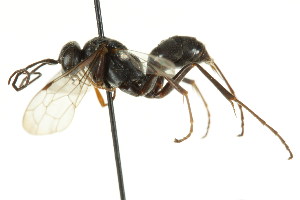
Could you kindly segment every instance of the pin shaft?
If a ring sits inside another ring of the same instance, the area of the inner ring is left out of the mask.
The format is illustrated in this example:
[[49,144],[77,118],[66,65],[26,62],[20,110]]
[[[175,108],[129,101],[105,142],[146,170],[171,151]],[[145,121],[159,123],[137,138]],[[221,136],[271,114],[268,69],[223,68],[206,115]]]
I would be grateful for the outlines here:
[[[117,133],[116,121],[115,118],[113,101],[111,92],[107,91],[107,97],[110,119],[112,136],[114,149],[115,159],[117,171],[119,187],[120,195],[120,199],[122,200],[126,200],[125,193],[123,178],[121,163],[119,147]],[[100,37],[104,37],[103,24],[102,20],[100,4],[99,0],[94,0],[94,3],[96,16],[98,31],[98,33]]]

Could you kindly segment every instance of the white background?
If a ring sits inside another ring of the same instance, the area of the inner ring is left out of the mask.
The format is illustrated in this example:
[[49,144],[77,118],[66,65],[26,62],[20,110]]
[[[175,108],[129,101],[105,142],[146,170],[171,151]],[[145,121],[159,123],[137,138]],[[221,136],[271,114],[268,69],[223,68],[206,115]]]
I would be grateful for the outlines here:
[[[282,135],[291,148],[295,156],[293,160],[287,161],[288,153],[278,139],[267,128],[262,126],[255,118],[245,111],[245,136],[241,138],[235,136],[240,132],[239,119],[235,117],[228,102],[197,70],[191,72],[208,101],[212,117],[210,135],[205,139],[200,139],[205,131],[207,119],[201,100],[189,88],[195,122],[195,131],[190,139],[180,144],[172,143],[175,137],[181,138],[188,132],[189,122],[186,104],[182,104],[182,96],[175,92],[161,100],[132,97],[119,91],[114,102],[117,122],[127,200],[179,199],[192,200],[239,200],[282,199],[289,200],[300,199],[299,185],[300,179],[299,81],[298,76],[300,64],[299,58],[300,34],[299,24],[300,16],[300,2],[295,0],[250,1],[192,0],[179,1],[163,0],[157,1],[117,0],[113,1],[101,0],[105,35],[120,41],[130,49],[148,53],[162,40],[174,35],[187,35],[196,37],[205,44],[210,54],[222,70],[241,100],[256,112]],[[40,1],[36,0],[0,2],[1,37],[0,98],[0,199],[7,200],[29,199],[34,200],[72,199],[76,200],[119,199],[119,196],[107,108],[100,108],[92,89],[85,97],[78,109],[70,127],[61,133],[38,137],[27,134],[22,128],[22,115],[31,98],[60,69],[60,65],[44,67],[43,78],[21,92],[17,92],[7,85],[8,76],[16,70],[44,58],[57,58],[61,48],[67,41],[76,40],[83,46],[86,41],[97,35],[93,1],[65,0]]]

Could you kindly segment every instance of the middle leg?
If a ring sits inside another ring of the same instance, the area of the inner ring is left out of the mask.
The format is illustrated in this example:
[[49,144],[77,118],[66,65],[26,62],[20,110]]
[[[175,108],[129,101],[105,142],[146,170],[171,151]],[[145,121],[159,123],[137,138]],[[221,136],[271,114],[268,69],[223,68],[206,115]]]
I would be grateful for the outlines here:
[[207,124],[206,132],[204,136],[201,138],[205,138],[208,134],[210,126],[211,119],[210,115],[210,111],[209,110],[208,105],[204,97],[200,91],[200,90],[194,80],[188,79],[189,78],[184,78],[182,81],[185,83],[190,84],[197,93],[201,98],[203,102],[207,112],[208,121]]
[[167,80],[167,82],[164,86],[157,89],[157,87],[153,88],[153,90],[149,93],[147,95],[148,98],[162,98],[169,94],[173,89],[175,89],[185,97],[188,107],[190,122],[190,129],[188,134],[184,137],[180,139],[175,138],[174,142],[178,143],[182,142],[190,137],[193,131],[193,119],[192,112],[188,96],[188,92],[183,88],[179,85],[179,82],[183,80],[185,76],[192,67],[188,66],[187,66],[183,68],[172,78],[170,78],[162,72],[160,74],[163,78]]

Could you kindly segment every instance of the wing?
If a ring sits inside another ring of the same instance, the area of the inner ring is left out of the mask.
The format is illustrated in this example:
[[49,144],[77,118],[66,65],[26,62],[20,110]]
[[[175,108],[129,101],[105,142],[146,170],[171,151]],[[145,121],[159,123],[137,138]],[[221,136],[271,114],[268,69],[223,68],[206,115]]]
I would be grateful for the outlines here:
[[69,72],[63,74],[62,72],[58,73],[55,78],[36,94],[29,104],[25,112],[23,119],[23,126],[25,130],[32,134],[37,135],[42,135],[49,134],[64,130],[71,122],[74,115],[75,109],[79,104],[86,93],[88,88],[91,84],[88,78],[89,68],[84,66],[85,62],[84,65],[80,64]]
[[172,78],[175,74],[176,67],[174,63],[171,61],[167,59],[149,54],[147,54],[131,50],[121,50],[117,52],[121,54],[122,59],[129,59],[131,63],[135,63],[134,66],[138,69],[145,74],[153,74],[161,76],[166,76],[170,78]]

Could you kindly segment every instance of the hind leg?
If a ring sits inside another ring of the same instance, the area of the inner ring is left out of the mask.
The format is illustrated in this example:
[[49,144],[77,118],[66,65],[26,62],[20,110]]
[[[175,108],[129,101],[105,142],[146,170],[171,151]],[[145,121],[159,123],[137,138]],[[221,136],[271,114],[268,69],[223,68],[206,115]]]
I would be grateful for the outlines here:
[[[216,64],[215,62],[211,60],[212,61],[208,61],[207,64],[210,65],[213,70],[223,79],[229,90],[231,94],[233,94],[235,97],[235,93],[234,91],[225,77],[220,69]],[[242,107],[239,103],[238,106],[238,107],[240,111],[241,125],[241,129],[242,129],[240,134],[237,136],[243,136],[244,134],[244,116],[243,112]],[[233,108],[233,109],[235,113],[234,105],[231,101],[231,104]]]
[[193,88],[201,98],[203,102],[207,112],[207,115],[208,119],[206,132],[204,136],[201,138],[205,138],[208,134],[210,126],[211,119],[210,115],[210,111],[209,110],[208,105],[204,97],[200,91],[200,90],[194,80],[188,79],[189,78],[185,78],[181,81],[183,82],[191,85]]
[[185,66],[172,78],[168,78],[168,76],[164,76],[164,78],[168,81],[166,85],[159,91],[157,93],[155,97],[157,98],[161,98],[165,96],[170,93],[173,89],[175,89],[186,97],[188,104],[190,116],[191,125],[191,129],[188,135],[183,138],[179,140],[175,138],[175,142],[181,142],[185,140],[191,136],[192,130],[193,121],[192,117],[191,110],[187,95],[187,91],[182,88],[179,84],[179,82],[183,80],[185,76],[192,68],[197,67],[201,72],[219,91],[230,103],[235,102],[239,104],[240,106],[244,108],[250,113],[260,122],[270,130],[274,135],[278,137],[281,142],[289,153],[289,159],[293,159],[293,155],[292,152],[289,147],[285,141],[275,129],[274,129],[268,124],[259,116],[253,111],[248,107],[234,95],[225,88],[215,79],[200,65],[196,63],[192,63]]

